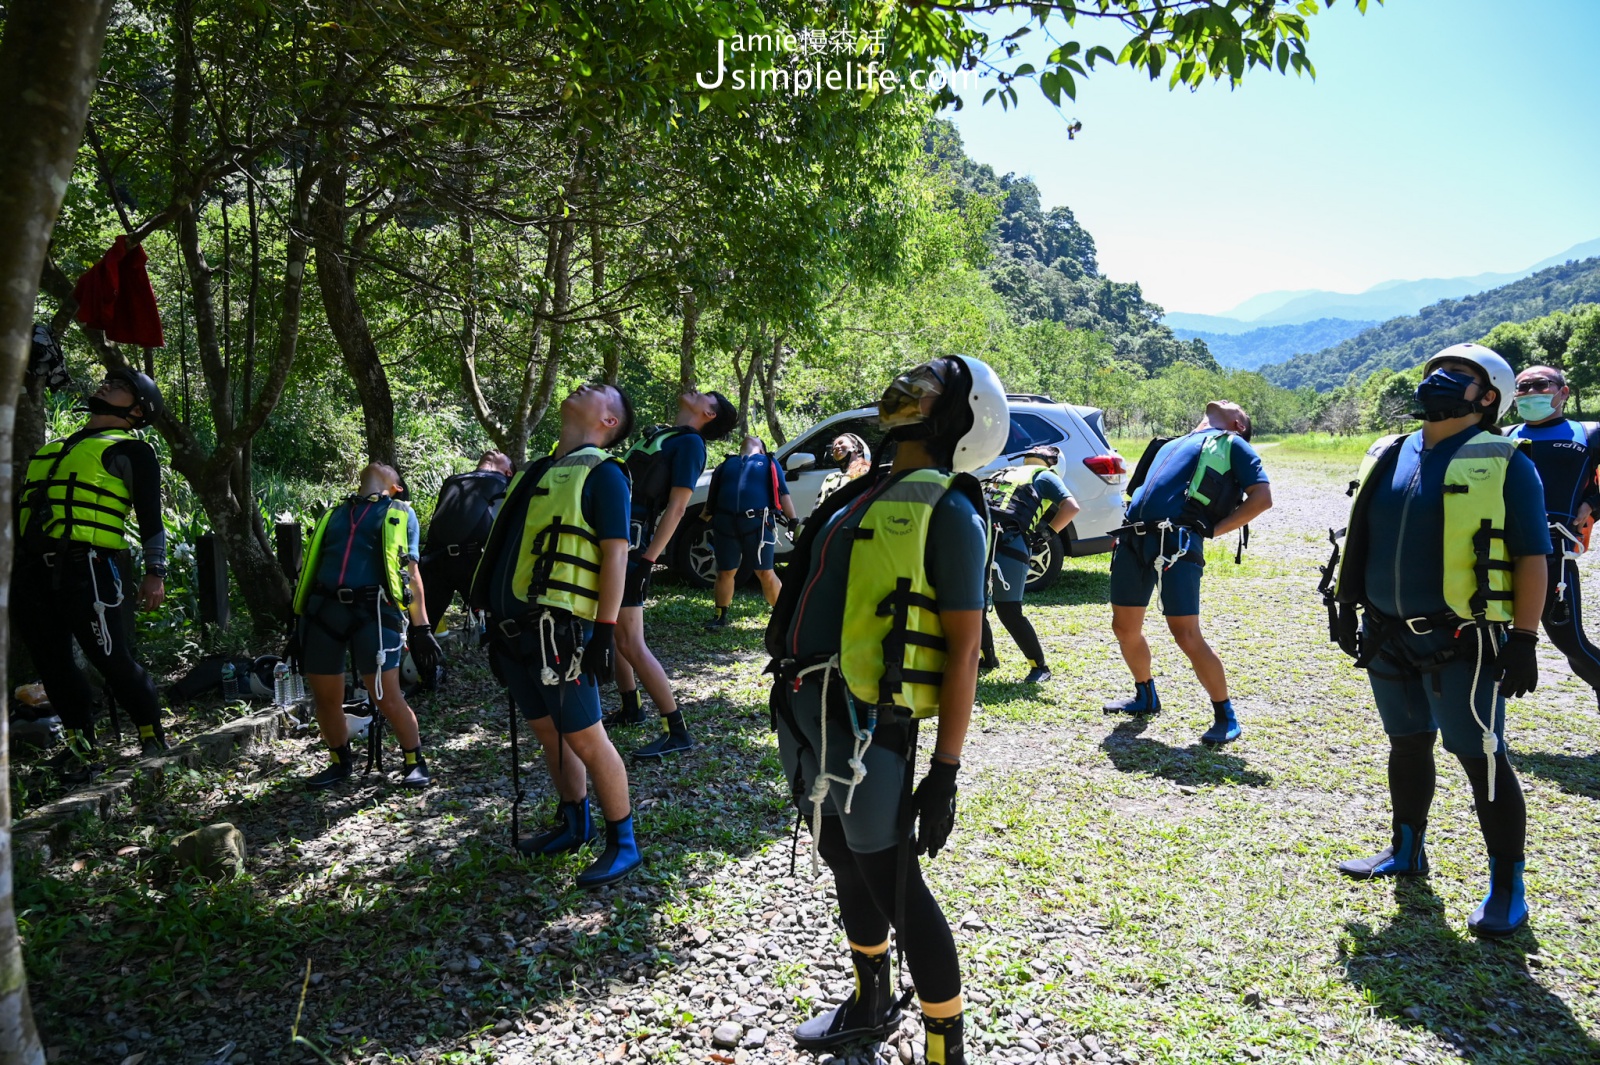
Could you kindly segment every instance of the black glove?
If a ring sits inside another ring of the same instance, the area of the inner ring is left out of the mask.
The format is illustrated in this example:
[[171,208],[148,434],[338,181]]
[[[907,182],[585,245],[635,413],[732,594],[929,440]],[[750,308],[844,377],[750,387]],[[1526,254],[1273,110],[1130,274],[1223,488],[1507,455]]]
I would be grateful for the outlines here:
[[597,687],[611,682],[614,675],[614,637],[615,623],[595,621],[591,634],[582,651],[581,669],[584,674],[592,677]]
[[957,789],[956,782],[958,766],[934,758],[927,773],[912,795],[912,803],[918,822],[915,844],[917,853],[935,857],[945,844],[954,826]]
[[1519,698],[1535,690],[1538,682],[1538,670],[1536,652],[1538,637],[1534,632],[1512,630],[1507,643],[1501,648],[1497,657],[1496,667],[1500,680],[1502,695],[1509,698]]
[[302,673],[301,662],[303,650],[298,621],[290,624],[282,656],[292,673]]
[[654,563],[644,558],[641,551],[635,549],[629,553],[624,579],[624,600],[636,600],[641,602],[648,592],[649,578]]
[[424,684],[431,684],[437,672],[442,652],[431,625],[425,626],[411,626],[408,637],[408,646],[419,675]]

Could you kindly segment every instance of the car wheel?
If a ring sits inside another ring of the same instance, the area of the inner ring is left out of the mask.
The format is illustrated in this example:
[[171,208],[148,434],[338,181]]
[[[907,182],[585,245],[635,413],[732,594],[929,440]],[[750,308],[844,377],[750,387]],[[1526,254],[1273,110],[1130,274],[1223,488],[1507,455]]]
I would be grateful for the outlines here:
[[1059,535],[1046,526],[1036,531],[1029,540],[1030,555],[1028,576],[1026,586],[1028,591],[1047,589],[1058,580],[1062,567],[1065,551]]
[[686,515],[682,522],[688,527],[675,540],[676,552],[674,571],[692,587],[703,589],[711,588],[715,582],[717,571],[713,542],[713,534],[710,524],[699,520],[697,515]]

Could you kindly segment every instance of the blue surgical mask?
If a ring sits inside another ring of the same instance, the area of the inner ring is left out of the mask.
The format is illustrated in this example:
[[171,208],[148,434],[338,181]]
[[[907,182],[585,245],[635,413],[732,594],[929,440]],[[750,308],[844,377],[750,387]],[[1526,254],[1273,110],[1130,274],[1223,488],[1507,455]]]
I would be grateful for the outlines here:
[[1471,373],[1439,369],[1427,375],[1417,387],[1415,397],[1422,419],[1430,421],[1444,420],[1473,413],[1474,405],[1465,399],[1465,392],[1477,381]]
[[1516,405],[1519,416],[1526,422],[1541,422],[1555,416],[1554,396],[1548,393],[1530,393],[1516,398]]

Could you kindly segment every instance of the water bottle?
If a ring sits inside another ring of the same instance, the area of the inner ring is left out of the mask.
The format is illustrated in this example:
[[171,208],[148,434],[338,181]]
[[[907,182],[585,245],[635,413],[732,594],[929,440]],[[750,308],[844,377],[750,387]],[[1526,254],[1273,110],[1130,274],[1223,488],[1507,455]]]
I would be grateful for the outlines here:
[[231,699],[238,697],[238,688],[235,665],[229,661],[224,664],[221,671],[222,691],[224,698]]
[[290,694],[292,702],[297,704],[303,702],[306,698],[306,694],[303,675],[298,672],[292,672],[289,677],[290,685]]
[[274,666],[273,674],[274,705],[280,707],[288,706],[292,701],[290,691],[290,671],[287,662],[280,661]]

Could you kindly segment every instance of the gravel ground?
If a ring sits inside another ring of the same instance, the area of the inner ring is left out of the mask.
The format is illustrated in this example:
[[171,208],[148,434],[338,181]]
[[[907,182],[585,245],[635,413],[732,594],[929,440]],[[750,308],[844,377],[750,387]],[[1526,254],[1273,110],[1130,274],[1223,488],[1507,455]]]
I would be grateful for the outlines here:
[[[1129,685],[1108,630],[1103,558],[1073,561],[1061,583],[1030,605],[1057,677],[1036,691],[1014,682],[1024,668],[1014,648],[1002,646],[1003,668],[983,681],[951,849],[928,867],[962,949],[975,1061],[1600,1061],[1600,946],[1593,895],[1600,720],[1593,695],[1547,654],[1541,690],[1512,713],[1533,824],[1529,868],[1534,929],[1501,946],[1471,941],[1463,922],[1482,890],[1481,847],[1459,771],[1443,760],[1426,885],[1351,884],[1330,873],[1337,859],[1378,846],[1386,831],[1383,744],[1363,681],[1328,644],[1314,585],[1330,525],[1342,525],[1352,460],[1264,451],[1278,505],[1256,525],[1244,566],[1232,565],[1233,544],[1216,546],[1205,591],[1206,629],[1229,665],[1246,738],[1216,754],[1194,743],[1210,709],[1169,640],[1151,628],[1166,713],[1141,724],[1105,719],[1097,705]],[[702,744],[692,754],[632,776],[647,868],[625,884],[590,896],[570,886],[583,856],[529,864],[508,854],[504,704],[470,655],[443,696],[419,702],[437,785],[419,796],[371,782],[332,796],[304,796],[296,782],[321,762],[313,737],[293,738],[232,771],[195,773],[19,876],[18,893],[38,1018],[58,1061],[233,1062],[317,1060],[292,1030],[336,1062],[715,1062],[726,1065],[818,1060],[795,1049],[787,1032],[852,987],[828,878],[813,876],[803,828],[791,873],[791,828],[766,717],[759,657],[760,599],[741,596],[729,632],[702,634],[707,597],[664,588],[650,626]],[[251,847],[249,874],[227,884],[197,885],[180,877],[163,855],[173,835],[221,819],[240,825]],[[915,1010],[888,1042],[830,1059],[843,1063],[921,1061]],[[540,820],[552,804],[537,757],[525,748],[526,820]]]

